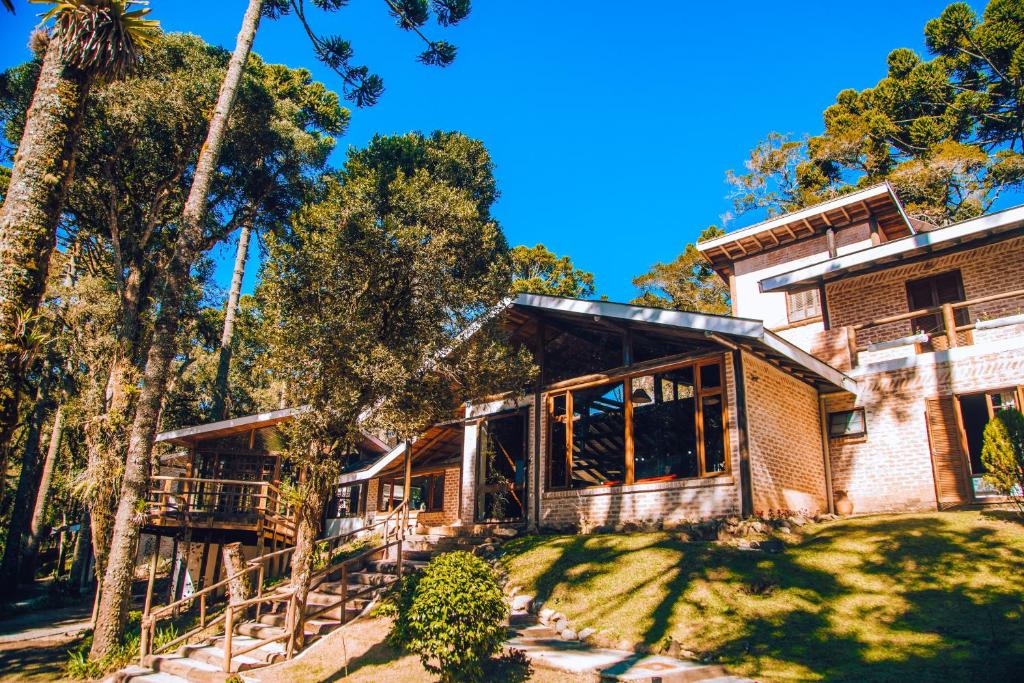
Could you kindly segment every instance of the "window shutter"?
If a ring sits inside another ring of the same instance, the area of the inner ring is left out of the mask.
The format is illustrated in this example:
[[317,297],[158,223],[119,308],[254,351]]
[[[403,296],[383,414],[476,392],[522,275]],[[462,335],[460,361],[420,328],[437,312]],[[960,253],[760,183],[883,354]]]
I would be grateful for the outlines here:
[[821,313],[820,307],[819,290],[815,288],[800,291],[787,293],[787,303],[789,322],[796,322],[819,316]]
[[965,468],[966,464],[966,453],[961,435],[955,396],[941,396],[926,399],[926,415],[937,497],[940,509],[971,502],[971,489]]

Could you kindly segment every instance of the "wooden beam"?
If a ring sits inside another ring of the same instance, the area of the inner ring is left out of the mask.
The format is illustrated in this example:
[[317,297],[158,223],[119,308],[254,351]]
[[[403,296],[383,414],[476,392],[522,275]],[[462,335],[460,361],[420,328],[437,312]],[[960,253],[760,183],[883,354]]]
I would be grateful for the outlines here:
[[847,211],[845,207],[841,206],[839,208],[842,213],[843,213],[845,218],[847,222],[852,222],[852,219]]

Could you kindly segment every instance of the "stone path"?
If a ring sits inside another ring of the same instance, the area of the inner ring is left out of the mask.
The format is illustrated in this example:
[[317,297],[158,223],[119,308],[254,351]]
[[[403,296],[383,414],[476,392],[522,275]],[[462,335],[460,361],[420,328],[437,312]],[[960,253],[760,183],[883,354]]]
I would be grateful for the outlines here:
[[536,666],[577,674],[590,674],[599,676],[602,681],[621,681],[663,683],[689,683],[699,681],[707,683],[756,683],[749,679],[731,676],[719,665],[711,665],[660,655],[646,655],[627,650],[600,648],[579,640],[567,640],[552,628],[540,622],[529,610],[530,599],[525,596],[518,596],[514,601],[511,621],[511,636],[505,647],[522,651]]

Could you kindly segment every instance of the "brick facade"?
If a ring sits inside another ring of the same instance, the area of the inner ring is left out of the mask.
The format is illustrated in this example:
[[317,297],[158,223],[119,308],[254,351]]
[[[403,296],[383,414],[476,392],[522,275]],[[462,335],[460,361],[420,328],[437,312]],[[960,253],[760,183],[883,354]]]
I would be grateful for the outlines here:
[[790,510],[817,513],[827,509],[824,462],[819,414],[818,395],[816,389],[758,358],[744,352],[743,361],[745,381],[753,501],[755,512],[764,513],[773,510]]
[[935,488],[925,414],[925,399],[932,396],[972,393],[1024,384],[1024,338],[1019,338],[984,346],[963,347],[946,352],[916,356],[919,362],[910,367],[889,370],[884,367],[859,377],[861,387],[858,397],[846,394],[826,398],[826,412],[833,412],[861,406],[865,410],[867,435],[830,440],[829,447],[834,493],[846,493],[854,505],[854,512],[873,512],[936,509]]
[[[461,467],[449,467],[444,469],[444,499],[443,510],[429,512],[420,510],[417,517],[418,522],[430,526],[436,526],[449,525],[457,522],[460,516]],[[377,477],[370,480],[367,484],[366,515],[371,516],[377,511],[381,478]],[[414,469],[413,476],[421,474]]]

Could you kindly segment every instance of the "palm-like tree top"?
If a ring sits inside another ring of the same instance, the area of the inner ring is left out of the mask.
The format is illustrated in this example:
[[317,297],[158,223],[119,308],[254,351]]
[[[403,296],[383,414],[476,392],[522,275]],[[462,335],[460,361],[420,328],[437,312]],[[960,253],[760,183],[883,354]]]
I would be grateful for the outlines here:
[[138,59],[140,50],[151,44],[160,31],[159,22],[144,17],[151,11],[144,0],[30,0],[35,3],[53,5],[42,17],[43,23],[54,19],[54,37],[59,39],[60,58],[65,64],[102,78],[120,78]]

